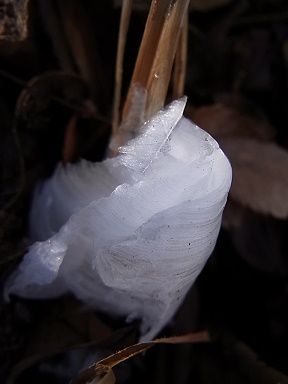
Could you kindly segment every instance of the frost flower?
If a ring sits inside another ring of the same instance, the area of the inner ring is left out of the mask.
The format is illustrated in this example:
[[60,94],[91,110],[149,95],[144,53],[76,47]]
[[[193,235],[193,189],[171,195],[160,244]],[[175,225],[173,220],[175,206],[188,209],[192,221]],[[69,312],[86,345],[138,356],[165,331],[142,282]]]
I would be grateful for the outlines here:
[[42,184],[35,193],[31,211],[31,238],[39,241],[32,245],[22,262],[6,284],[6,295],[14,294],[28,298],[51,298],[70,292],[91,307],[109,314],[141,319],[142,339],[152,339],[172,317],[205,264],[215,245],[221,223],[221,218],[231,181],[231,169],[230,164],[215,140],[204,131],[182,116],[186,101],[183,97],[159,112],[141,128],[140,134],[121,149],[117,157],[98,163],[82,161],[78,164],[58,167],[53,176]]

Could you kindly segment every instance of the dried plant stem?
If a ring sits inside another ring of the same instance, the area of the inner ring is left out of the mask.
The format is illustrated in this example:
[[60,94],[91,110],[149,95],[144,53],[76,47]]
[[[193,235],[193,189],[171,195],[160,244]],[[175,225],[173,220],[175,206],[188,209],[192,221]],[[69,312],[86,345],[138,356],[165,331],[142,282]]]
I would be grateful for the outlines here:
[[125,49],[128,28],[129,26],[132,8],[133,0],[123,0],[120,22],[119,32],[118,39],[117,52],[115,72],[115,86],[114,91],[113,114],[113,121],[112,125],[113,133],[115,135],[118,128],[119,122],[119,113],[121,97],[122,84],[123,64]]
[[[111,374],[113,372],[112,368],[133,357],[141,353],[158,344],[183,344],[190,343],[194,344],[201,343],[207,343],[211,342],[211,337],[207,330],[196,333],[190,333],[185,335],[156,339],[153,341],[140,343],[129,346],[103,359],[92,365],[81,373],[79,376],[72,380],[71,384],[82,384],[90,382],[111,384],[115,383],[114,378]],[[99,381],[95,378],[101,378]]]
[[123,112],[123,121],[128,116],[133,100],[133,90],[136,86],[147,90],[147,96],[145,108],[145,119],[149,118],[164,105],[166,95],[170,79],[174,59],[178,43],[180,33],[189,4],[189,0],[153,0],[150,9],[143,37],[127,97]]
[[187,66],[187,55],[188,39],[189,17],[187,11],[185,18],[180,37],[175,57],[174,67],[173,74],[173,89],[172,93],[173,95],[173,99],[179,98],[179,97],[183,96],[184,92],[185,83]]

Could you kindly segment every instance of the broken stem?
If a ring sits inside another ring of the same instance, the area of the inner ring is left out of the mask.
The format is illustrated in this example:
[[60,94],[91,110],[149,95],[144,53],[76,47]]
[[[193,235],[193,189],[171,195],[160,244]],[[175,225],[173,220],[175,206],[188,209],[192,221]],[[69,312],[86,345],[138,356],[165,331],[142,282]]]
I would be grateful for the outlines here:
[[145,107],[145,119],[148,119],[164,105],[167,91],[170,80],[173,63],[178,43],[180,33],[189,4],[189,0],[153,0],[150,9],[144,33],[131,82],[123,112],[123,120],[125,121],[133,102],[133,90],[137,87],[147,90],[147,97]]
[[[150,9],[134,70],[123,111],[121,124],[118,130],[118,122],[119,118],[118,114],[121,91],[119,87],[119,78],[121,86],[122,73],[123,47],[124,41],[118,42],[118,59],[116,67],[116,76],[119,76],[118,83],[116,78],[116,85],[114,103],[113,133],[110,145],[110,155],[115,156],[118,152],[118,148],[135,136],[145,120],[149,120],[164,104],[169,84],[174,60],[179,38],[188,9],[189,0],[152,0]],[[130,6],[130,2],[124,4],[125,9],[122,9],[127,24],[127,16],[131,11]],[[126,35],[128,25],[123,22],[123,36]]]

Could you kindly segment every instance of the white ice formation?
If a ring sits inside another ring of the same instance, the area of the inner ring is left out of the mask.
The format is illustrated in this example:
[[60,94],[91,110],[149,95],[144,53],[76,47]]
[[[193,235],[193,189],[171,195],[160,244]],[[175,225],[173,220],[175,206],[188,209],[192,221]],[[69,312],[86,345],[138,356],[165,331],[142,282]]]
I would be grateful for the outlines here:
[[172,317],[206,262],[214,247],[220,227],[222,213],[231,181],[231,169],[230,164],[215,140],[204,131],[182,116],[186,101],[184,97],[172,103],[146,123],[138,136],[121,149],[117,157],[98,163],[82,161],[78,164],[58,167],[53,176],[36,189],[31,211],[31,238],[38,241],[32,245],[18,268],[9,279],[6,285],[6,296],[13,294],[28,298],[51,298],[70,292],[90,306],[110,314],[141,319],[142,341],[153,338]]

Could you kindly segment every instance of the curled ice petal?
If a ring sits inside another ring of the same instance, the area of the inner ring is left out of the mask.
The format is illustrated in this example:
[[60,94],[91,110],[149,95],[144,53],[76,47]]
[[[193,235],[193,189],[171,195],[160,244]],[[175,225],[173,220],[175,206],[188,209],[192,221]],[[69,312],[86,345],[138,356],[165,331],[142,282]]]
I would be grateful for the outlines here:
[[58,168],[50,179],[37,189],[31,211],[31,231],[35,239],[45,240],[33,245],[16,271],[7,282],[6,293],[32,298],[55,296],[70,291],[86,303],[102,311],[117,315],[140,318],[142,322],[142,338],[151,339],[171,318],[183,300],[185,295],[205,264],[215,245],[220,227],[222,214],[231,182],[231,168],[227,159],[213,138],[182,116],[186,100],[181,99],[174,102],[146,123],[140,135],[122,148],[118,157],[93,164],[86,162]]
[[167,142],[169,136],[181,118],[184,110],[187,99],[187,97],[184,97],[176,101],[167,106],[165,110],[161,110],[154,116],[151,119],[147,124],[147,129],[144,124],[141,134],[129,141],[128,144],[120,148],[120,152],[124,155],[120,157],[121,163],[127,167],[139,172],[145,172],[145,171],[155,159],[163,147]]

